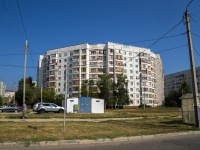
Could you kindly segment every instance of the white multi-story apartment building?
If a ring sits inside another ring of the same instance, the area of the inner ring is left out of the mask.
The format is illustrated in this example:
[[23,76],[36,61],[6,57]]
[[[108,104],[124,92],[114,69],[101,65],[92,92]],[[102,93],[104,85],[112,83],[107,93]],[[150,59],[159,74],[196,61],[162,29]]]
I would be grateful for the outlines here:
[[6,86],[4,82],[2,81],[0,81],[0,94],[3,98],[4,97],[6,89]]
[[143,48],[114,43],[109,42],[106,44],[95,44],[91,45],[87,44],[82,44],[55,49],[47,51],[46,55],[40,55],[38,66],[37,83],[39,89],[42,85],[45,89],[49,89],[54,88],[57,94],[66,93],[75,97],[80,96],[81,86],[84,80],[92,80],[96,83],[98,80],[99,75],[107,74],[111,74],[113,79],[116,81],[117,77],[117,74],[123,74],[127,76],[128,82],[128,87],[131,104],[131,106],[137,106],[141,104],[141,100],[148,105],[161,105],[164,98],[164,82],[162,62],[160,56],[150,51],[150,49]]
[[[185,81],[187,82],[190,88],[191,92],[193,91],[192,83],[191,70],[189,69],[187,70],[186,70],[175,73],[167,75],[165,75],[165,89],[164,87],[165,91],[165,96],[167,96],[170,90],[173,89],[176,91],[178,91],[181,86],[181,84]],[[200,93],[200,67],[196,67],[196,79],[197,83],[198,93]]]

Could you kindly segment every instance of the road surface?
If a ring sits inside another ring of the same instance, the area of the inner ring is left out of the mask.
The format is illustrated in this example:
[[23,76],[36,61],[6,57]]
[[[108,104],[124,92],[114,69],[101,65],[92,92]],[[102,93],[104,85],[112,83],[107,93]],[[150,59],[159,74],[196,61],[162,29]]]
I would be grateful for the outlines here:
[[200,134],[193,134],[191,135],[182,135],[171,137],[173,136],[168,137],[164,137],[149,139],[138,140],[123,142],[102,143],[100,144],[85,144],[69,145],[49,146],[38,146],[24,147],[20,146],[10,147],[0,147],[0,150],[200,150]]

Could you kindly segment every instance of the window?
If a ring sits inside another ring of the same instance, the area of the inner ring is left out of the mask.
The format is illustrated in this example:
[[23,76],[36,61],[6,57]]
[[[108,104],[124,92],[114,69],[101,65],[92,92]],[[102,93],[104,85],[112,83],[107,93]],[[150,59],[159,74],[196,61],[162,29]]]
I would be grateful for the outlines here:
[[136,68],[138,68],[138,65],[135,65]]
[[82,53],[86,53],[86,49],[82,49]]
[[130,91],[133,91],[133,88],[130,88]]
[[135,62],[138,62],[138,59],[135,59]]
[[79,53],[79,50],[74,50],[74,53]]
[[52,54],[49,56],[53,57],[56,57],[56,54]]
[[67,62],[67,59],[64,59],[64,62]]

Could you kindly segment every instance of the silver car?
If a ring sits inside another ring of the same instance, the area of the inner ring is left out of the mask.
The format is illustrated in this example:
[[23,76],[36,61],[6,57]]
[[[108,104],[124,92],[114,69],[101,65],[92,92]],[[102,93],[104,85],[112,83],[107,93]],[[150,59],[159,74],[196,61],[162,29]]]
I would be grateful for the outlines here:
[[38,105],[41,103],[37,103],[33,105],[33,111],[36,112],[37,112]]
[[4,105],[4,106],[0,108],[0,112],[19,112],[20,111],[20,107],[16,106],[18,105],[12,104],[6,104],[8,105]]
[[64,107],[59,106],[53,103],[40,103],[38,104],[37,113],[41,113],[42,114],[48,112],[54,112],[63,113],[64,111]]

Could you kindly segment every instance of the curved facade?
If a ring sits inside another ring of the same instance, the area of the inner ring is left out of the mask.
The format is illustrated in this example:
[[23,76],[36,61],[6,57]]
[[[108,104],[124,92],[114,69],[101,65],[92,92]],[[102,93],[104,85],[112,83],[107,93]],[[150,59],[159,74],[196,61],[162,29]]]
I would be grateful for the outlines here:
[[[58,94],[65,93],[65,87],[68,88],[66,92],[68,96],[70,95],[74,97],[80,96],[81,85],[84,80],[88,80],[93,79],[95,83],[98,79],[98,76],[104,74],[111,74],[115,82],[116,80],[117,74],[126,74],[128,81],[129,97],[130,95],[131,106],[137,106],[143,103],[150,105],[160,105],[164,98],[164,82],[163,73],[162,62],[159,55],[155,54],[148,49],[120,44],[108,42],[107,44],[82,44],[55,49],[47,51],[46,55],[40,56],[38,67],[38,87],[42,86],[47,89],[53,88]],[[157,89],[159,86],[159,92]],[[163,96],[159,95],[163,94]]]

